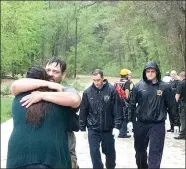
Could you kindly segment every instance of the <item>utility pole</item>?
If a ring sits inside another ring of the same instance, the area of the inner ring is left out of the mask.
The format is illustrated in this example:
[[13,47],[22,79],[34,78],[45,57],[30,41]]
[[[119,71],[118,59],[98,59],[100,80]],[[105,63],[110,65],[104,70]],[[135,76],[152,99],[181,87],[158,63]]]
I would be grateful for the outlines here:
[[75,58],[74,63],[74,78],[76,78],[77,70],[76,71],[77,67],[77,49],[78,37],[77,33],[78,34],[77,30],[78,26],[78,16],[81,9],[91,6],[97,3],[95,2],[92,3],[85,6],[83,6],[77,9],[77,7],[75,3],[74,2],[75,10],[75,54],[74,58],[75,56],[74,60]]
[[76,24],[75,31],[75,59],[74,72],[74,78],[76,78],[76,74],[77,62],[77,42],[78,44],[77,39],[77,25],[78,27],[77,23],[78,25],[78,20],[77,15],[75,19]]
[[51,5],[50,0],[48,1],[49,9],[51,9]]
[[68,34],[69,30],[68,25],[68,18],[66,21],[67,26],[66,24],[66,37],[65,50],[65,60],[67,56],[66,52],[67,54],[68,42]]

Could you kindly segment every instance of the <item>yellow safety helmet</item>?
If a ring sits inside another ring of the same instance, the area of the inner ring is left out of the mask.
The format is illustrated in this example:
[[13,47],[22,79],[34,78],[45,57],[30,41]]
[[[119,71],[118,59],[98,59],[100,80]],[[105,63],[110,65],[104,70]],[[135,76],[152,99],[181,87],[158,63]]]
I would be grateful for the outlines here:
[[129,74],[128,69],[123,69],[120,71],[120,75],[128,75]]

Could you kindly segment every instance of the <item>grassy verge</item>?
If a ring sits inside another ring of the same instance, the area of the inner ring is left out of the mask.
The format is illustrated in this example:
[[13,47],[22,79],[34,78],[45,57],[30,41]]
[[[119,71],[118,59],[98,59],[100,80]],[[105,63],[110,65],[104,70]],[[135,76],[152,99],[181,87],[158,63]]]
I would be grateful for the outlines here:
[[1,87],[1,95],[10,95],[11,93],[10,87],[12,87],[10,85],[6,85],[2,84]]
[[11,118],[12,114],[11,116],[11,109],[13,97],[5,97],[1,96],[1,123],[6,121]]

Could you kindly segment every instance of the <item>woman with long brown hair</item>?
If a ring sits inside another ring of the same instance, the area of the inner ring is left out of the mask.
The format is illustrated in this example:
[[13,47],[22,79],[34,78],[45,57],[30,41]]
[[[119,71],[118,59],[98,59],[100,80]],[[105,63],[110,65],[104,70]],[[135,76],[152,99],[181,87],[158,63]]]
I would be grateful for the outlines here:
[[[45,101],[41,101],[32,105],[28,108],[23,107],[20,102],[22,98],[31,92],[37,92],[35,91],[31,91],[29,92],[21,93],[14,98],[12,105],[12,113],[14,126],[8,145],[7,168],[71,168],[71,161],[68,146],[68,138],[67,133],[69,118],[68,114],[70,110],[68,107],[61,106]],[[29,69],[26,76],[27,78],[31,78],[45,80],[49,80],[50,77],[46,74],[46,70],[41,67],[36,66]],[[42,88],[37,89],[37,91],[47,92],[50,91],[55,91],[43,86]]]

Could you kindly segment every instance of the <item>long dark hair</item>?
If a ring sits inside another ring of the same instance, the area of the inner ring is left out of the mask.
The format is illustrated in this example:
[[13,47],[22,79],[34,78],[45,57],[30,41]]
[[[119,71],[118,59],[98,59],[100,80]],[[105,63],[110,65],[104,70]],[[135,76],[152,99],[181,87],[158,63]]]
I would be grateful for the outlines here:
[[[50,104],[52,103],[41,100],[43,101],[41,101],[32,105],[27,109],[26,116],[26,123],[30,124],[33,127],[38,127],[42,124],[44,120],[45,114],[46,109],[50,109],[48,108],[52,105]],[[26,77],[29,78],[45,80],[49,81],[50,77],[46,72],[44,68],[38,66],[34,66],[30,68],[29,69],[26,74]],[[31,91],[40,91],[44,92],[49,91],[55,91],[57,90],[52,90],[47,87],[41,87],[39,88]]]

